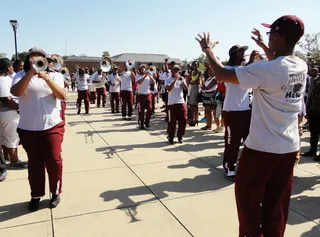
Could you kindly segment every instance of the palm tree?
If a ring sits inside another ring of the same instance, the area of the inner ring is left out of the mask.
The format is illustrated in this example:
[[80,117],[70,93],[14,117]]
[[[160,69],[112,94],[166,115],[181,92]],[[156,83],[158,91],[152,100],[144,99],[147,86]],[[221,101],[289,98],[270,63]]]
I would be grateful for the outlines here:
[[110,55],[109,51],[104,51],[102,54],[103,57],[109,57]]

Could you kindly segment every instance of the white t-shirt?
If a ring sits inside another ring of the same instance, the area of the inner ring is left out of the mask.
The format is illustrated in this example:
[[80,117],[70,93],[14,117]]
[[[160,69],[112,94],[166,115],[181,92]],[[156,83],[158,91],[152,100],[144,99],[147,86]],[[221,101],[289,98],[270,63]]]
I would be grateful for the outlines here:
[[[144,94],[146,95],[151,93],[150,88],[150,81],[152,80],[148,75],[140,85],[139,83],[138,92],[140,94]],[[135,79],[136,81],[136,83],[141,80],[144,76],[145,75],[137,75]]]
[[157,94],[158,92],[158,82],[157,84],[155,81],[153,90],[150,90],[151,94]]
[[165,81],[167,79],[172,77],[172,75],[171,70],[168,70],[168,72],[164,72],[160,75],[159,80],[161,80]]
[[108,75],[108,80],[110,84],[114,84],[114,86],[110,85],[109,87],[109,91],[112,93],[113,92],[120,92],[120,83],[121,79],[119,75],[118,74],[114,75],[115,74],[112,74]]
[[[27,88],[24,92],[19,98],[19,103],[20,119],[18,127],[21,129],[32,131],[43,131],[51,128],[58,124],[62,121],[60,117],[60,111],[57,105],[57,98],[53,96],[52,91],[48,85],[44,80],[37,77],[38,76],[33,76],[33,78],[31,79]],[[55,73],[50,73],[49,76],[62,88],[64,88],[64,81]],[[20,73],[22,74],[17,74],[12,83],[14,85],[20,81],[24,77],[25,73]]]
[[121,80],[121,91],[132,91],[132,86],[131,71],[125,71],[122,73]]
[[[239,85],[235,84],[227,83],[225,81],[226,91],[225,97],[223,105],[223,111],[243,111],[250,110],[250,109],[249,105],[251,104],[251,99],[250,101],[249,92],[250,94],[252,90],[251,88],[247,89],[241,89]],[[229,69],[233,69],[238,67],[232,66],[225,66],[225,68]]]
[[96,72],[91,76],[91,80],[94,85],[96,89],[102,88],[106,88],[105,87],[106,76],[102,75],[99,75],[98,72]]
[[[174,86],[171,91],[168,91],[168,105],[178,104],[182,104],[185,103],[183,95],[183,88],[181,84],[176,81],[174,85]],[[174,78],[172,77],[167,79],[166,78],[165,85],[168,86],[174,81]],[[185,79],[182,80],[185,82]]]
[[[12,83],[12,79],[8,76],[0,76],[0,98],[11,97],[13,96],[11,94],[10,91]],[[1,112],[9,111],[13,109],[11,109],[6,106],[0,101],[0,112]]]
[[77,79],[76,80],[78,88],[79,91],[83,91],[88,90],[88,84],[90,83],[89,79],[90,81],[90,76],[87,74],[83,74],[85,75],[81,76],[77,73],[73,76]]
[[[59,72],[50,72],[49,74],[51,77],[56,76],[57,78],[57,83],[59,83],[60,87],[61,85],[63,89],[64,87],[64,76]],[[57,99],[57,107],[60,111],[62,109],[61,106],[61,100]],[[60,83],[63,82],[62,84]]]
[[253,102],[251,122],[249,135],[245,142],[246,146],[252,149],[260,151],[281,154],[299,151],[298,115],[301,110],[304,90],[306,85],[307,72],[308,68],[305,62],[297,57],[280,57],[271,61],[260,61],[249,65],[245,67],[240,67],[235,69],[241,88],[253,88],[254,99]]

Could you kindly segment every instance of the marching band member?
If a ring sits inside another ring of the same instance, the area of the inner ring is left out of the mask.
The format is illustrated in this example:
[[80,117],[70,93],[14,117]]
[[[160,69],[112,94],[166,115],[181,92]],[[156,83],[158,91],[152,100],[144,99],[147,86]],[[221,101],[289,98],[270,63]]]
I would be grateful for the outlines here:
[[90,104],[95,104],[96,100],[96,90],[95,86],[92,82],[92,79],[91,78],[94,72],[92,69],[87,69],[85,70],[88,75],[89,75],[90,79],[88,83],[88,88],[90,96],[89,95]]
[[90,98],[89,100],[90,95],[88,90],[88,86],[90,77],[88,74],[86,74],[84,69],[83,68],[79,68],[78,73],[77,72],[74,76],[76,79],[77,84],[78,88],[78,92],[77,105],[78,110],[77,114],[80,114],[81,110],[81,101],[84,100],[85,108],[85,113],[88,114],[90,109],[89,104]]
[[121,79],[119,75],[118,74],[118,68],[116,65],[113,69],[112,73],[108,75],[109,89],[110,94],[111,112],[114,113],[119,113],[119,109],[120,93],[120,83]]
[[34,211],[39,209],[40,198],[45,195],[45,169],[48,172],[50,191],[52,195],[49,207],[54,208],[59,204],[62,185],[62,170],[61,145],[64,133],[64,122],[61,118],[59,109],[57,107],[57,99],[62,100],[66,100],[66,93],[63,88],[64,87],[63,80],[54,73],[49,74],[45,71],[36,72],[34,62],[35,57],[46,57],[46,53],[42,49],[36,48],[31,48],[28,53],[24,65],[24,69],[25,73],[15,77],[12,84],[11,93],[19,97],[19,104],[20,118],[18,127],[18,131],[23,147],[26,151],[28,156],[28,162],[29,180],[31,191],[31,200],[29,203],[29,210]]
[[156,100],[158,93],[158,84],[156,81],[155,83],[151,83],[150,90],[151,90],[152,102],[152,107],[151,116],[154,116],[155,114]]
[[105,107],[106,101],[106,86],[105,88],[106,76],[104,72],[103,74],[101,69],[99,69],[92,75],[91,80],[96,89],[97,97],[97,106],[99,109],[101,102],[101,97],[102,99],[102,103],[103,107]]
[[168,92],[168,112],[169,117],[167,129],[168,137],[168,143],[173,144],[174,137],[176,129],[176,121],[178,121],[178,131],[177,135],[179,143],[183,142],[182,138],[185,133],[187,122],[187,111],[185,101],[183,95],[183,89],[187,89],[187,85],[184,78],[179,75],[179,71],[181,70],[180,66],[176,65],[172,67],[172,77],[166,80],[166,85]]
[[[145,127],[149,127],[149,124],[151,116],[151,112],[152,108],[151,101],[150,86],[151,82],[155,83],[155,80],[151,77],[149,72],[147,71],[146,70],[146,66],[147,65],[143,64],[139,66],[139,75],[136,76],[136,83],[139,85],[138,90],[138,94],[137,98],[138,102],[138,109],[139,117],[138,121],[140,129],[145,129]],[[146,109],[146,118],[144,115]]]
[[126,67],[122,73],[121,78],[121,90],[122,110],[122,119],[124,120],[126,119],[127,111],[127,106],[128,108],[128,120],[131,120],[133,105],[133,90],[132,81],[136,80],[135,79],[135,76],[133,72]]

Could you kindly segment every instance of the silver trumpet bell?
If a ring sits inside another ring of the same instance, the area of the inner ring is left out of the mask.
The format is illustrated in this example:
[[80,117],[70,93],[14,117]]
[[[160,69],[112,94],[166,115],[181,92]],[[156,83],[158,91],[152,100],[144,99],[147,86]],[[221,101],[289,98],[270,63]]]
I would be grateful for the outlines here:
[[48,62],[45,58],[41,56],[37,56],[32,59],[32,67],[38,72],[44,71],[46,70],[48,66]]
[[57,54],[52,54],[51,57],[53,59],[54,69],[58,71],[62,68],[63,62],[63,60],[61,56]]
[[151,73],[149,74],[153,76],[157,71],[156,66],[152,65],[148,68],[148,72]]
[[133,60],[127,60],[125,64],[128,69],[131,69],[135,67],[135,61]]
[[112,66],[112,62],[110,58],[108,57],[103,57],[100,62],[100,67],[103,72],[109,72],[111,70]]

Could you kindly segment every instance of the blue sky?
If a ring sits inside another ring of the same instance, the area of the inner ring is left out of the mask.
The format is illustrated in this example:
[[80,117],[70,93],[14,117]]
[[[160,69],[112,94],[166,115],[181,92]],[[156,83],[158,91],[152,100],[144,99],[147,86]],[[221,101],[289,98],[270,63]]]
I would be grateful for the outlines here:
[[20,25],[17,32],[18,44],[18,51],[25,51],[34,46],[42,47],[46,52],[64,55],[67,41],[67,54],[79,55],[83,53],[89,56],[101,56],[102,52],[106,50],[112,55],[123,53],[163,53],[173,57],[191,60],[198,57],[201,53],[198,43],[194,38],[199,32],[209,31],[213,40],[217,40],[221,43],[216,46],[216,53],[222,59],[226,59],[228,50],[234,44],[248,45],[250,51],[258,48],[250,38],[251,30],[254,26],[263,32],[264,38],[267,29],[261,26],[261,22],[271,23],[281,15],[294,14],[298,16],[304,21],[307,33],[320,32],[319,16],[320,0],[274,0],[262,1],[244,0],[240,1],[234,0],[198,0],[194,1],[184,0],[164,0],[152,1],[138,0],[134,1],[126,0],[119,1],[103,0],[80,1],[76,0],[60,0],[48,1],[32,0],[28,1],[22,0],[2,0],[0,20],[1,42],[0,52],[5,52],[10,58],[14,52],[13,30],[9,23],[10,19],[18,20]]

